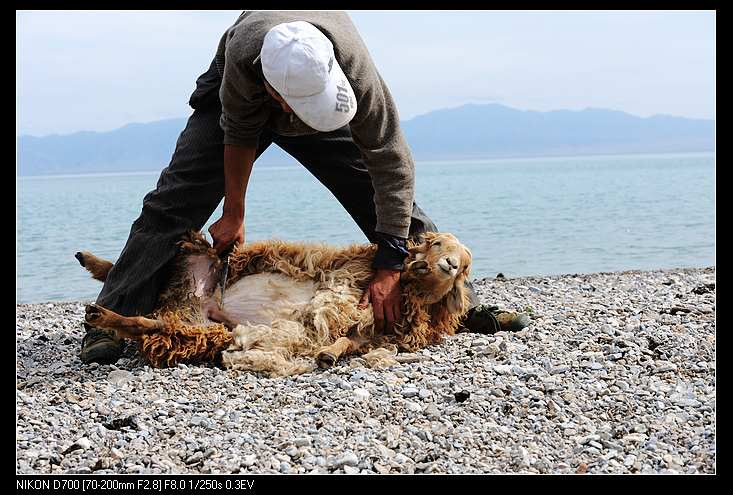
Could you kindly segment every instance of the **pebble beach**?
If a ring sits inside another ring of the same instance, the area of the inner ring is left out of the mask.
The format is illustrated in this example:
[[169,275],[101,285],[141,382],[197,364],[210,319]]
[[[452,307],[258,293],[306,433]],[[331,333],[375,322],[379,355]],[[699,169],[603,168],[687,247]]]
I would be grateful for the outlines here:
[[126,346],[123,358],[113,365],[84,365],[79,358],[85,302],[16,305],[16,473],[291,473],[545,473],[716,473],[716,341],[715,272],[714,267],[515,278],[489,278],[473,281],[482,302],[531,315],[533,322],[521,332],[489,334],[460,333],[415,354],[400,354],[400,363],[384,369],[369,368],[361,357],[342,359],[333,368],[286,378],[270,378],[203,365],[154,370],[140,361],[133,343]]

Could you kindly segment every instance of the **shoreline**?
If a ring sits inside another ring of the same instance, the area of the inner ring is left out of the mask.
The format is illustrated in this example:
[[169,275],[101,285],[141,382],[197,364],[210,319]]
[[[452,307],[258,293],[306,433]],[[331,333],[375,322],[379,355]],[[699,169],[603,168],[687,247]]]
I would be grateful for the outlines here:
[[[481,302],[531,314],[533,323],[520,333],[459,334],[417,353],[415,361],[380,370],[364,368],[357,358],[340,360],[334,368],[277,380],[205,366],[155,369],[139,364],[134,346],[129,345],[116,365],[84,365],[78,360],[84,302],[16,303],[16,471],[24,473],[513,473],[716,473],[715,267],[703,267],[473,280]],[[457,401],[457,392],[469,392],[468,400]]]
[[[613,271],[608,271],[567,273],[543,275],[528,275],[512,277],[505,277],[505,280],[511,281],[524,280],[537,280],[553,278],[575,277],[580,276],[593,276],[617,274],[629,275],[638,274],[664,272],[681,272],[693,270],[702,270],[715,272],[716,266],[694,266],[692,267],[679,267],[667,268],[645,269],[633,269]],[[70,299],[68,300],[46,300],[35,302],[16,302],[16,309],[21,306],[28,306],[50,304],[65,304],[86,302],[92,302],[92,300],[78,299]],[[497,280],[496,277],[482,277],[471,280],[472,284],[478,284],[485,283],[489,281]]]

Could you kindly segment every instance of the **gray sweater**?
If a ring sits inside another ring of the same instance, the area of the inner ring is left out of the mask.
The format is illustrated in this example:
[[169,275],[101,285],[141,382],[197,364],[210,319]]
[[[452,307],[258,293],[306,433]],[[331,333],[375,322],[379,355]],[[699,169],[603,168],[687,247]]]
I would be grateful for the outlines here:
[[318,133],[293,115],[283,112],[266,91],[260,63],[253,63],[260,53],[265,34],[277,24],[301,20],[313,24],[333,43],[335,56],[353,88],[357,101],[357,112],[349,125],[354,141],[361,151],[374,186],[377,221],[376,231],[403,238],[408,236],[414,197],[414,165],[409,148],[400,128],[398,112],[388,89],[377,70],[365,45],[347,14],[336,12],[244,12],[222,37],[215,58],[217,67],[222,78],[220,97],[222,107],[221,126],[225,133],[224,144],[252,147],[257,145],[260,134],[265,127],[280,135],[294,136]]

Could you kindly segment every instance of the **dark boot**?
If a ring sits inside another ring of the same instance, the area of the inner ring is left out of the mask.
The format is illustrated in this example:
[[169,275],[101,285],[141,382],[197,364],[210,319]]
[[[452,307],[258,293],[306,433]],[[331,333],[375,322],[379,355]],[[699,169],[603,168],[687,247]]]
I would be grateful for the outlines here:
[[531,321],[530,317],[526,314],[519,314],[511,312],[499,310],[498,306],[492,306],[481,304],[469,310],[458,331],[461,332],[469,332],[487,334],[493,334],[499,331],[509,331],[514,332],[519,331],[528,326]]
[[122,345],[120,340],[114,334],[98,328],[92,327],[85,322],[86,335],[83,337],[80,358],[86,364],[92,363],[109,364],[115,363],[121,357],[122,351]]

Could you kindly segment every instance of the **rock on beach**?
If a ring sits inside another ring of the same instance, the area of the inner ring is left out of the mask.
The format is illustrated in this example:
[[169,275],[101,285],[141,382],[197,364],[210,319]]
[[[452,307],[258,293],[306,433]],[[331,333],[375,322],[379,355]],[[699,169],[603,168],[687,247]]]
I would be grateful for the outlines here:
[[115,365],[83,365],[79,359],[85,301],[16,305],[16,469],[18,473],[185,473],[716,473],[715,306],[715,272],[713,268],[682,269],[475,280],[474,284],[482,302],[530,314],[534,322],[521,332],[486,335],[460,333],[385,369],[369,369],[357,358],[341,359],[335,367],[292,377],[275,379],[208,366],[182,366],[154,370],[141,361],[133,344],[126,344],[123,356]]

